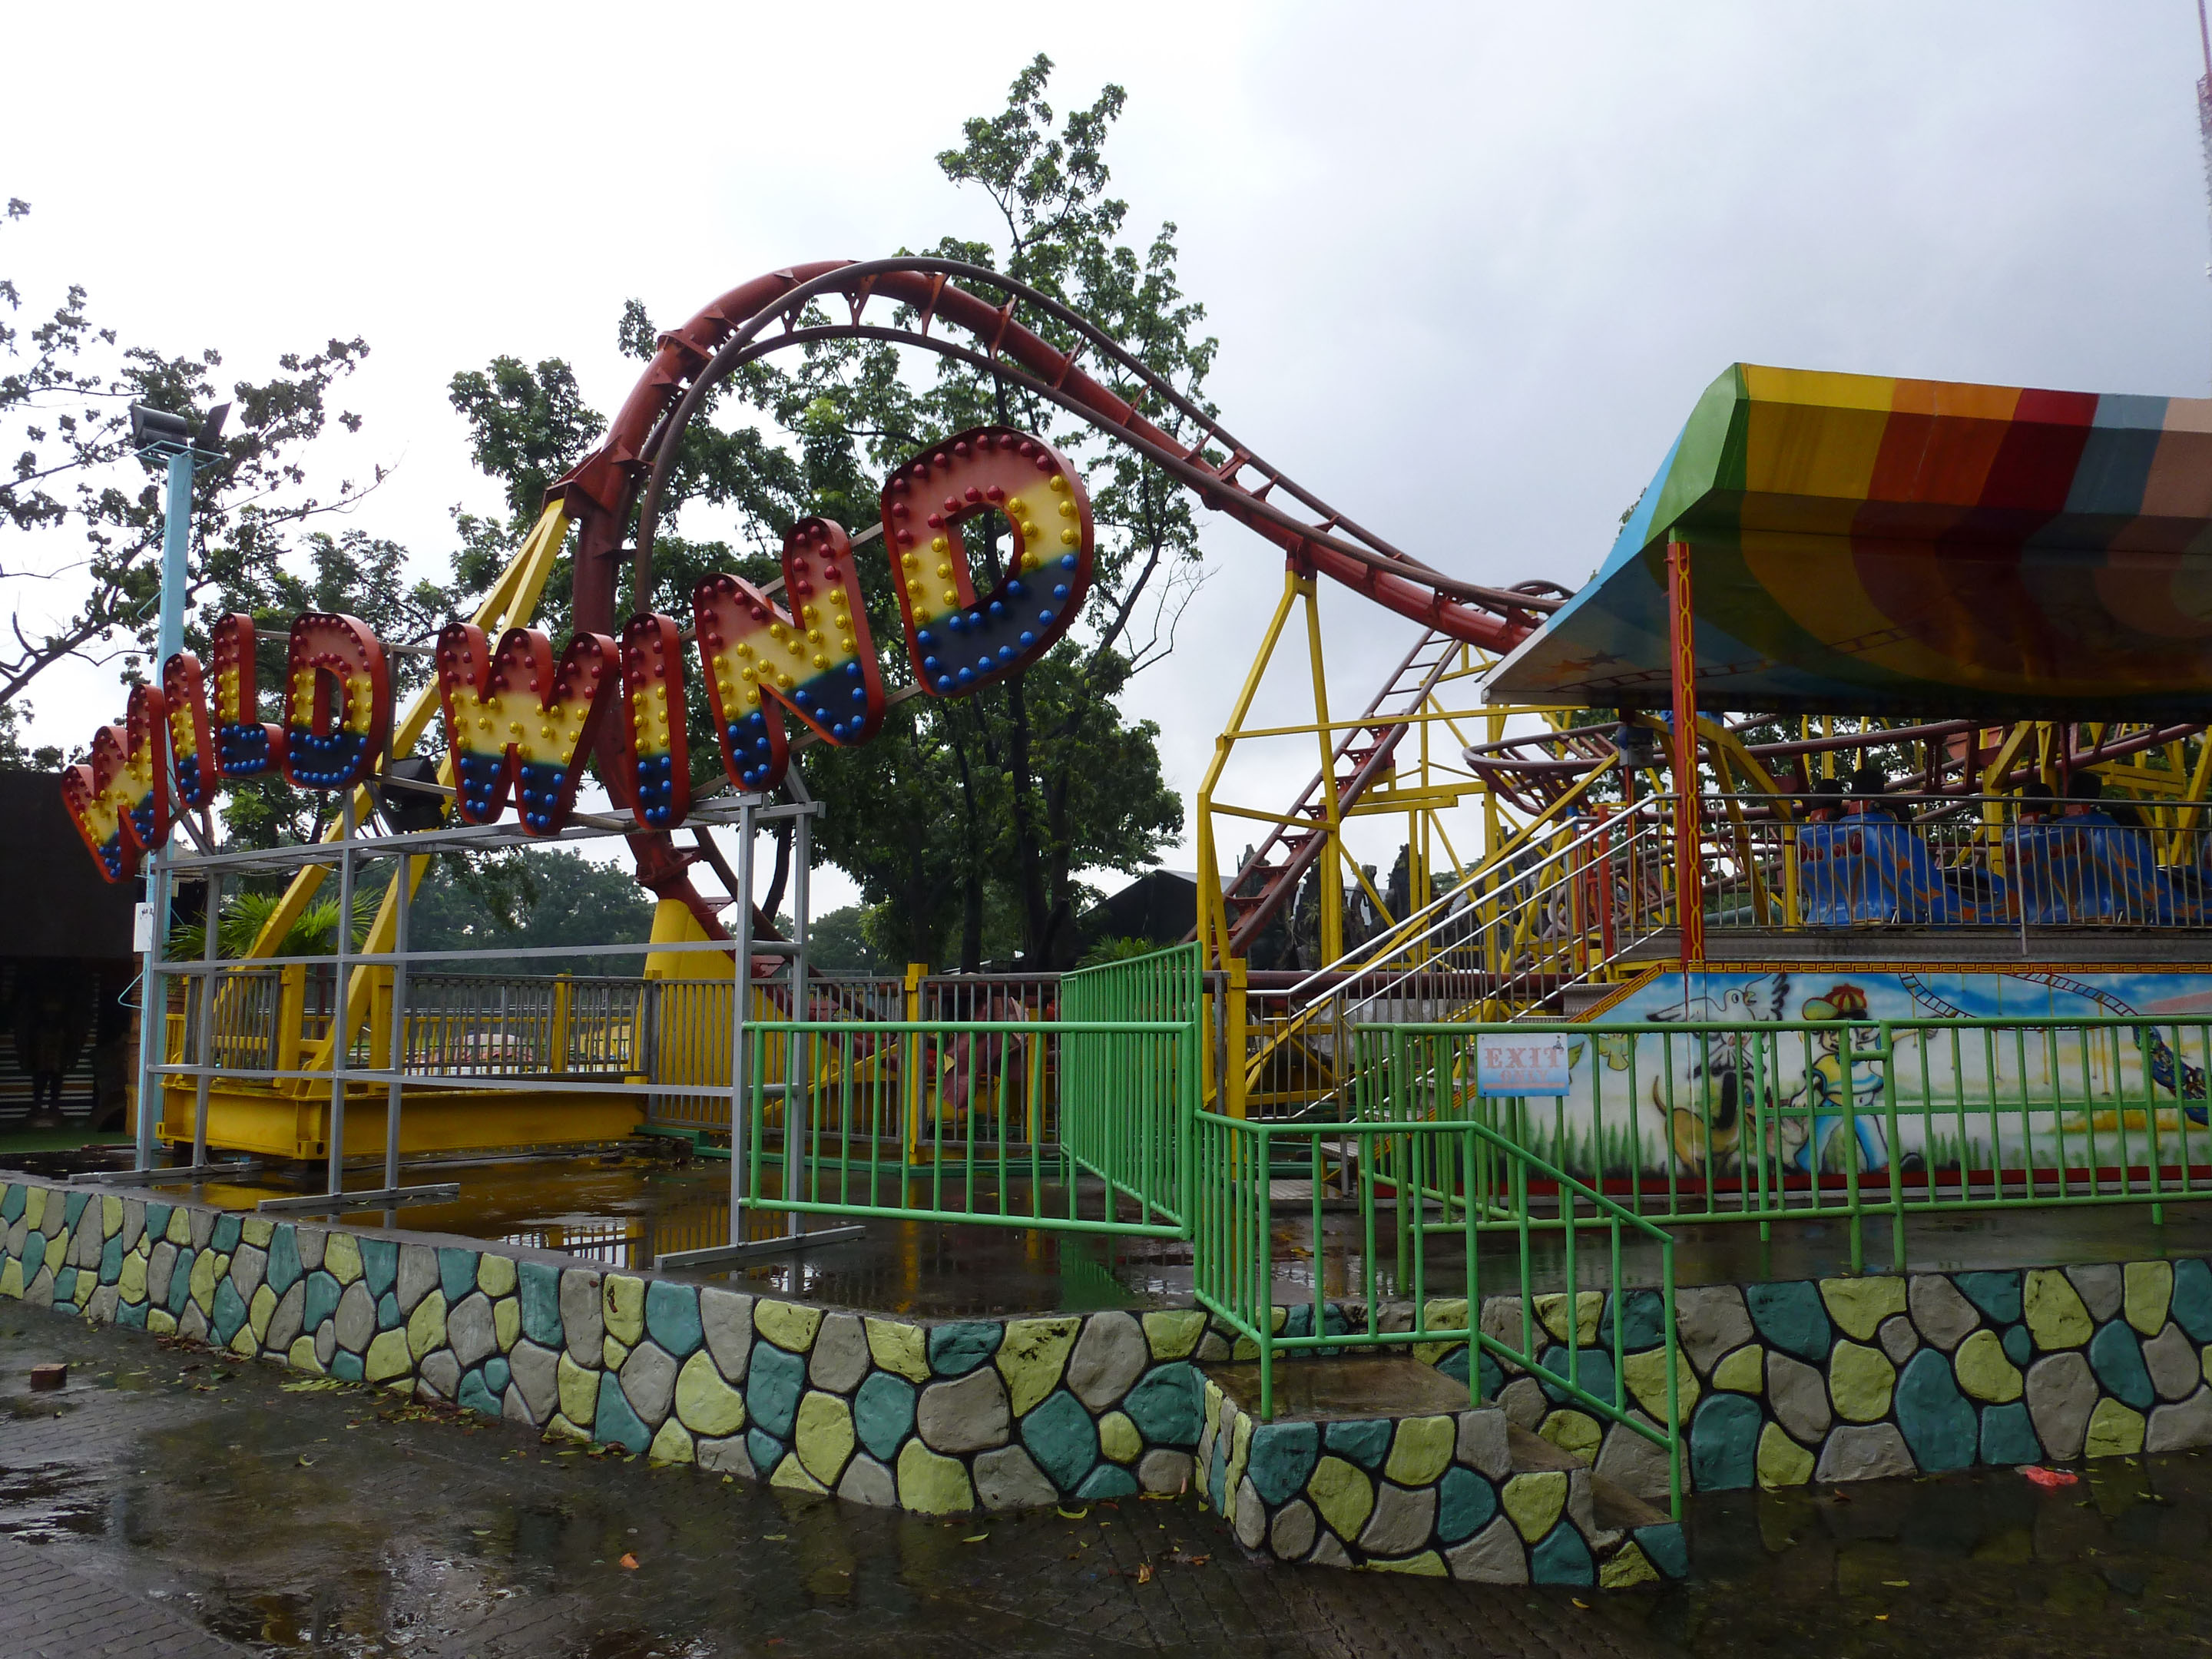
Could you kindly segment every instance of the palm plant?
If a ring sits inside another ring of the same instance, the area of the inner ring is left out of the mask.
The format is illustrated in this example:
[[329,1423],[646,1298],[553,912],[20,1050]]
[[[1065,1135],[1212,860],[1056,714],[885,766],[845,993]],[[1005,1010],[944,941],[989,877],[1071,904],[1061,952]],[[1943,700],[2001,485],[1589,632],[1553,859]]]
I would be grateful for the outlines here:
[[[223,906],[217,922],[217,947],[221,958],[243,958],[283,902],[281,895],[246,890]],[[334,954],[341,907],[336,896],[315,902],[305,908],[271,955],[286,957]],[[168,950],[173,961],[201,957],[205,949],[204,921],[179,926],[172,930]],[[354,897],[354,916],[349,950],[363,945],[382,896],[381,891],[356,890]]]

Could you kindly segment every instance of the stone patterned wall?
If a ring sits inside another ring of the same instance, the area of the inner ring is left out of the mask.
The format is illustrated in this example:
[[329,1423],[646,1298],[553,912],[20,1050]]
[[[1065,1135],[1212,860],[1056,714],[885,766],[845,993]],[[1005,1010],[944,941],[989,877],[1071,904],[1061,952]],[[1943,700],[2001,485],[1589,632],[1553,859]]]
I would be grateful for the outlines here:
[[1231,1345],[1191,1310],[922,1323],[836,1311],[708,1286],[578,1267],[545,1253],[420,1243],[19,1180],[0,1189],[0,1294],[284,1363],[302,1370],[421,1394],[533,1426],[787,1487],[936,1515],[1183,1489],[1204,1413],[1200,1358],[1228,1358]]
[[1535,1583],[1621,1587],[1684,1575],[1688,1562],[1682,1528],[1647,1510],[1640,1525],[1606,1524],[1589,1468],[1532,1468],[1513,1454],[1506,1413],[1494,1405],[1455,1413],[1355,1420],[1258,1422],[1209,1379],[1205,1429],[1197,1450],[1208,1500],[1234,1525],[1240,1544],[1285,1560],[1498,1583]]
[[[1485,1354],[1472,1381],[1491,1409],[1443,1418],[1258,1425],[1222,1397],[1199,1364],[1250,1358],[1251,1349],[1191,1309],[927,1323],[851,1313],[583,1266],[543,1251],[413,1242],[18,1178],[0,1187],[0,1294],[458,1404],[522,1424],[786,1486],[935,1514],[1181,1490],[1190,1479],[1252,1545],[1297,1559],[1571,1583],[1679,1570],[1673,1545],[1583,1523],[1589,1474],[1646,1500],[1664,1499],[1665,1460],[1649,1443]],[[2212,1266],[2187,1261],[1694,1288],[1679,1292],[1677,1377],[1694,1487],[1778,1486],[2212,1445]],[[1564,1372],[1569,1321],[1577,1328],[1585,1388],[1609,1395],[1613,1320],[1622,1318],[1626,1389],[1651,1420],[1663,1419],[1667,1369],[1657,1296],[1536,1297],[1547,1366]],[[1589,1469],[1536,1470],[1498,1464],[1476,1417],[1528,1428]],[[1518,1298],[1486,1300],[1482,1328],[1517,1346],[1523,1329]],[[1468,1381],[1464,1343],[1419,1345],[1418,1358]],[[1311,1308],[1277,1308],[1278,1329],[1304,1334]],[[1464,1320],[1464,1303],[1430,1303],[1430,1326]],[[1386,1328],[1411,1328],[1413,1308],[1384,1309]],[[1347,1309],[1326,1305],[1324,1330],[1346,1329]]]
[[1977,1463],[2012,1464],[2173,1450],[2212,1444],[2212,1267],[2191,1259],[1699,1288],[1677,1292],[1679,1338],[1701,1393],[1690,1413],[1690,1474],[1700,1489],[1784,1486],[1947,1471]]

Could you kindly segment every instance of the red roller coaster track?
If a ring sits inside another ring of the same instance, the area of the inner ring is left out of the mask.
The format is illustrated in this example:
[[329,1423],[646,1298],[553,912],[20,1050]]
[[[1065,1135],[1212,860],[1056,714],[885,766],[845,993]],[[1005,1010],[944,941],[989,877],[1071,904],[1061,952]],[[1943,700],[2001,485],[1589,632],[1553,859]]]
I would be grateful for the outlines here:
[[[771,272],[732,289],[659,340],[659,349],[599,446],[552,487],[580,527],[574,553],[574,626],[612,633],[617,576],[634,507],[638,509],[635,591],[643,593],[666,480],[685,428],[711,388],[736,368],[775,351],[824,340],[873,339],[930,351],[994,374],[1067,410],[1139,453],[1200,497],[1282,549],[1296,567],[1327,576],[1440,635],[1501,652],[1516,645],[1564,601],[1564,591],[1541,582],[1507,590],[1466,581],[1429,568],[1363,528],[1273,467],[1087,319],[1036,289],[985,267],[933,258],[902,258],[864,262],[828,261]],[[714,911],[690,885],[686,856],[662,833],[632,836],[641,882],[662,897],[684,901],[712,936],[725,936]],[[1188,422],[1198,436],[1186,445],[1078,365],[1085,356],[1138,381]],[[1054,327],[1073,343],[1064,352],[1018,319],[1018,313]],[[848,321],[808,318],[810,307],[842,301]],[[895,309],[879,323],[862,320],[877,301]],[[1276,504],[1278,493],[1311,517]],[[972,344],[934,331],[958,329]],[[1003,294],[995,304],[972,289]],[[603,768],[612,787],[621,769]]]

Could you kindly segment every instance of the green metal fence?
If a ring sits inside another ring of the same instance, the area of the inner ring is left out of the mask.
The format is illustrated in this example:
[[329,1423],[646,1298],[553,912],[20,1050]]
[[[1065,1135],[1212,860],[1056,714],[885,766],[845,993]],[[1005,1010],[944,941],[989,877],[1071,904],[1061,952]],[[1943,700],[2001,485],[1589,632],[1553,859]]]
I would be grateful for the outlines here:
[[[1196,1117],[1193,1238],[1196,1298],[1252,1342],[1260,1370],[1260,1417],[1272,1419],[1278,1357],[1462,1344],[1535,1377],[1551,1395],[1649,1440],[1666,1451],[1673,1512],[1680,1518],[1682,1440],[1672,1238],[1661,1227],[1529,1152],[1488,1125],[1473,1121],[1298,1122],[1239,1120],[1202,1111]],[[1346,1244],[1355,1270],[1334,1301],[1323,1291],[1324,1160],[1346,1155],[1356,1174],[1356,1234]],[[1534,1260],[1532,1187],[1550,1191],[1565,1247],[1552,1288],[1540,1292]],[[1656,1255],[1656,1286],[1632,1287],[1624,1278],[1624,1236]],[[1435,1194],[1486,1193],[1486,1206],[1455,1203],[1450,1225],[1429,1220]],[[1648,1297],[1650,1333],[1632,1367],[1629,1305]],[[1276,1192],[1283,1170],[1303,1163],[1311,1180],[1297,1194]],[[1516,1235],[1504,1264],[1482,1248],[1502,1224]],[[1486,1297],[1512,1315],[1500,1326],[1484,1318]],[[1609,1314],[1584,1321],[1593,1296]]]
[[749,1025],[748,1204],[847,1217],[897,1217],[1168,1237],[1185,1236],[1191,1123],[1198,1104],[1203,1005],[1195,945],[1066,975],[1058,1008],[1036,1019],[772,1022]]
[[[2212,1021],[2109,1018],[2066,1020],[1954,1018],[1900,1021],[1670,1022],[1628,1024],[1401,1025],[1360,1030],[1358,1113],[1382,1121],[1474,1121],[1617,1199],[1635,1214],[1674,1224],[1836,1218],[1850,1224],[1854,1267],[1863,1266],[1864,1224],[1887,1217],[1896,1259],[1902,1260],[1905,1217],[1911,1212],[2137,1202],[2160,1219],[2165,1201],[2212,1197],[2212,1126],[2207,1123],[2207,1075],[2212,1073]],[[1571,1093],[1551,1099],[1483,1093],[1475,1056],[1485,1031],[1562,1036],[1574,1053]],[[1507,1173],[1476,1164],[1463,1189],[1431,1188],[1431,1199],[1507,1221]]]
[[[1140,1212],[1183,1227],[1190,1213],[1188,1189],[1192,1122],[1200,1103],[1202,1050],[1207,1015],[1201,948],[1194,943],[1067,974],[1061,981],[1061,1029],[1066,1031],[1060,1081],[1062,1144],[1073,1165],[1139,1207]],[[1161,1024],[1173,1028],[1170,1034],[1149,1029]]]

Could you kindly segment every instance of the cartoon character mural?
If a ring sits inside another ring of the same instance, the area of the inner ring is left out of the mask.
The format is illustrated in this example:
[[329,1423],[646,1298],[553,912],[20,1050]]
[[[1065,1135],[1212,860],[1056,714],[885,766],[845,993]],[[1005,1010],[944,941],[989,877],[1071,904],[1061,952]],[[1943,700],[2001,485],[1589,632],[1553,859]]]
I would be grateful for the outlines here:
[[1886,1169],[1888,1163],[1879,1117],[1884,1094],[1883,1060],[1844,1022],[1863,1021],[1869,1016],[1867,996],[1856,984],[1840,983],[1802,1005],[1798,1018],[1829,1024],[1814,1039],[1819,1053],[1789,1103],[1796,1108],[1782,1119],[1785,1164],[1811,1176],[1846,1168],[1832,1143],[1847,1121],[1856,1138],[1860,1170],[1871,1172]]
[[[1650,1086],[1650,1103],[1667,1128],[1671,1148],[1685,1171],[1703,1173],[1711,1161],[1729,1170],[1736,1166],[1742,1131],[1742,1109],[1757,1086],[1753,1035],[1740,1030],[1697,1032],[1693,1042],[1681,1048],[1667,1044],[1668,1052],[1682,1052],[1685,1059],[1665,1077],[1655,1070]],[[1784,971],[1741,982],[1711,987],[1704,995],[1643,1015],[1654,1023],[1725,1024],[1739,1027],[1747,1023],[1781,1020],[1792,978]],[[1771,1079],[1766,1103],[1773,1104]]]
[[[1531,1120],[1538,1152],[1579,1170],[1584,1147],[1602,1146],[1608,1171],[1634,1165],[1647,1178],[1749,1180],[1763,1161],[1770,1176],[1794,1182],[1844,1174],[2018,1166],[2031,1153],[2039,1165],[2118,1153],[2114,1133],[2203,1132],[2212,1080],[2212,974],[2018,968],[1998,970],[1868,967],[1841,975],[1794,969],[1722,969],[1695,975],[1687,996],[1680,975],[1663,973],[1629,988],[1589,1017],[1602,1027],[1575,1044],[1571,1092],[1554,1112]],[[2057,1033],[2005,1034],[2006,1019],[2085,1022]],[[1885,1050],[1875,1023],[1910,1022]],[[1930,1025],[1953,1019],[1995,1022],[1995,1028]],[[1971,1107],[2002,1102],[2002,1113]]]

